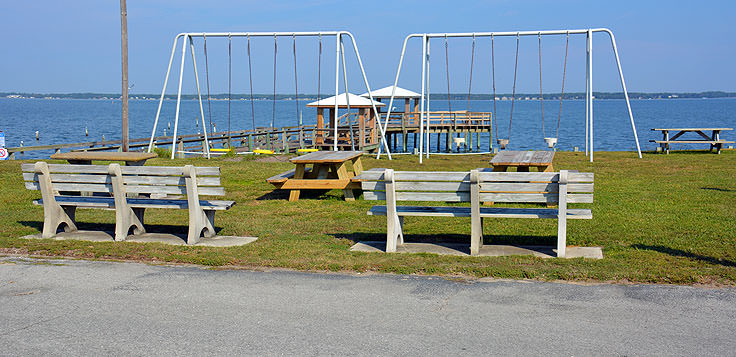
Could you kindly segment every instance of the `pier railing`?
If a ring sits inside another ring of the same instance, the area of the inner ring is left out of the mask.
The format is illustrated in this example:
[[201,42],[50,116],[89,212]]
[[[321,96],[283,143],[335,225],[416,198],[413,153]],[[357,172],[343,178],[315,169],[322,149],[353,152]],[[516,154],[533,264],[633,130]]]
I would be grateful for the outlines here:
[[[446,111],[433,111],[428,113],[427,118],[430,131],[435,130],[463,130],[486,129],[490,128],[492,121],[492,112]],[[419,129],[420,112],[400,113],[391,113],[388,122],[388,128],[395,130],[397,129],[413,131]],[[381,113],[381,120],[385,121],[385,113]]]

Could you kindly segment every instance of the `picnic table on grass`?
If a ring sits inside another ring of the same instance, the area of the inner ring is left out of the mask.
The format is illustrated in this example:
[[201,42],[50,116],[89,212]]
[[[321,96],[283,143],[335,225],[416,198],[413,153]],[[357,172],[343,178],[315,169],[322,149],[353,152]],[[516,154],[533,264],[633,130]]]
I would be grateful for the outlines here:
[[[298,201],[301,190],[309,189],[316,190],[343,189],[345,200],[354,201],[353,189],[360,189],[360,183],[350,181],[353,177],[360,174],[363,170],[361,161],[362,151],[318,151],[290,159],[296,166],[296,168],[268,178],[267,181],[278,188],[290,190],[289,201]],[[348,162],[352,162],[352,171],[348,166]]]
[[552,163],[554,156],[554,151],[502,151],[493,157],[490,163],[493,167],[493,171],[498,172],[505,172],[511,167],[516,167],[518,172],[529,172],[529,167],[536,167],[538,172],[552,172],[554,171]]
[[125,162],[126,166],[143,166],[147,160],[159,156],[155,153],[139,152],[73,152],[59,153],[51,155],[51,159],[67,160],[71,164],[77,164],[90,165],[92,161],[121,161]]
[[[720,132],[723,131],[733,130],[733,128],[654,128],[650,131],[661,131],[663,136],[662,140],[650,140],[650,142],[654,142],[660,145],[660,148],[667,154],[669,154],[670,144],[710,144],[710,152],[715,148],[717,154],[720,154],[723,144],[728,143],[734,143],[734,141],[720,140]],[[700,138],[696,140],[679,139],[686,133],[694,133],[698,134]],[[709,136],[703,132],[710,131],[711,135]],[[670,132],[677,132],[670,138]]]

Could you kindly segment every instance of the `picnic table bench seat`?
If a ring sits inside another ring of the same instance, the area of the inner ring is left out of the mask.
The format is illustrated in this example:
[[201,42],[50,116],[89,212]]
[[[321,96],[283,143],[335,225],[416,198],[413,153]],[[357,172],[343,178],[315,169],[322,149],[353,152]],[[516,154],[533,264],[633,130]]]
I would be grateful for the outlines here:
[[[295,174],[296,169],[291,169],[273,176],[266,179],[267,182],[279,188],[288,180],[293,178]],[[311,172],[311,168],[306,167],[305,170],[305,174]]]
[[[566,171],[554,172],[494,172],[489,169],[478,169],[467,172],[417,172],[385,169],[365,171],[355,179],[361,183],[365,200],[386,200],[386,205],[374,205],[366,214],[387,216],[387,252],[395,252],[397,245],[403,244],[403,221],[406,216],[455,217],[471,217],[471,255],[477,255],[483,244],[483,222],[485,218],[558,219],[557,257],[565,257],[567,219],[592,219],[591,209],[567,209],[567,203],[593,203],[593,174]],[[480,207],[483,201],[506,203],[528,203],[557,204],[557,208]],[[398,205],[398,201],[471,203],[470,207],[460,206]]]
[[[65,231],[76,231],[75,213],[77,208],[112,209],[116,211],[115,232],[115,241],[125,240],[132,226],[135,235],[145,233],[144,222],[144,213],[146,208],[185,209],[189,211],[189,231],[187,237],[187,244],[196,244],[202,235],[209,237],[215,236],[214,221],[214,212],[231,208],[236,202],[224,200],[202,200],[199,196],[222,196],[226,193],[220,185],[220,171],[218,167],[196,167],[189,165],[182,167],[138,166],[122,166],[114,163],[109,165],[82,165],[48,164],[44,161],[33,164],[22,164],[23,176],[27,190],[41,190],[42,198],[33,202],[44,207],[44,223],[42,237],[47,238],[53,237],[61,225]],[[149,195],[183,195],[185,199],[161,198],[150,198]],[[83,193],[99,194],[95,196],[82,196]],[[127,197],[132,193],[137,197]]]

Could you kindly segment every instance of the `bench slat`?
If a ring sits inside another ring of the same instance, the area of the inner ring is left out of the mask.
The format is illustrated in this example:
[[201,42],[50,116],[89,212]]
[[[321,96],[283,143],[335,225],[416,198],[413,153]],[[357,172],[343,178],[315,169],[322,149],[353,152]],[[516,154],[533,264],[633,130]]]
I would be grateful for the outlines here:
[[[493,192],[547,192],[554,193],[559,192],[557,183],[516,183],[494,182],[488,183],[480,183],[479,185],[480,191]],[[568,192],[581,192],[592,193],[594,188],[593,183],[576,183],[574,184],[568,184]]]
[[[106,174],[57,174],[50,174],[52,182],[67,183],[87,183],[110,184],[112,183],[110,176]],[[185,178],[174,176],[138,176],[124,175],[123,180],[125,184],[141,184],[170,185],[185,186]],[[205,186],[219,186],[221,183],[220,177],[206,177],[197,177],[197,183],[198,187]],[[38,182],[37,174],[33,172],[27,172],[23,173],[23,180]]]
[[[74,206],[84,208],[115,208],[114,198],[110,197],[98,197],[94,196],[90,197],[80,196],[55,196],[56,201],[63,206]],[[138,208],[155,208],[178,209],[188,209],[188,204],[187,200],[162,199],[149,199],[127,198],[128,202],[131,207]],[[204,210],[226,210],[232,207],[235,203],[234,201],[214,200],[200,200],[200,204]],[[37,205],[43,205],[43,199],[32,201]]]
[[[125,185],[126,193],[143,194],[167,194],[186,195],[186,186],[164,186],[142,185]],[[52,185],[53,190],[57,191],[76,192],[94,192],[113,193],[113,188],[111,184],[98,184],[76,183],[58,183],[54,182]],[[225,195],[225,191],[223,187],[198,187],[199,194],[206,196],[221,196]],[[25,187],[30,190],[41,190],[37,182],[25,181]]]
[[[557,203],[559,199],[558,193],[485,193],[481,192],[479,196],[481,202],[517,203]],[[567,194],[567,203],[593,203],[593,194]]]
[[[469,182],[443,182],[439,181],[429,182],[404,181],[402,182],[395,182],[395,190],[399,191],[470,191],[470,186]],[[371,191],[376,190],[381,191],[385,191],[385,181],[362,181],[361,186],[364,191]]]
[[[397,201],[427,201],[450,202],[470,202],[470,192],[397,192],[396,197]],[[369,200],[386,200],[386,193],[383,191],[368,191],[364,193],[364,199]]]
[[[121,170],[124,175],[128,174],[162,176],[182,176],[184,173],[184,167],[150,166],[121,166]],[[49,173],[79,173],[108,174],[108,165],[85,165],[63,164],[48,164]],[[220,167],[195,167],[195,171],[198,176],[220,176]],[[35,172],[34,164],[22,164],[22,171],[27,172]]]
[[[480,213],[481,217],[490,218],[527,218],[556,219],[558,215],[558,210],[551,208],[512,208],[490,207],[480,207]],[[401,216],[425,216],[448,217],[470,217],[471,213],[470,207],[447,207],[425,206],[397,206],[397,213]],[[590,209],[567,209],[567,219],[592,219],[592,213]],[[374,206],[366,213],[370,215],[386,216],[386,206]]]
[[[394,174],[395,181],[469,181],[469,172],[431,172],[409,171],[395,171]],[[363,180],[374,181],[383,180],[384,171],[378,171],[368,170],[355,177],[354,180],[359,181]]]
[[[507,182],[530,182],[534,181],[551,182],[558,182],[559,178],[559,173],[555,172],[502,172],[482,171],[478,173],[480,182],[496,181]],[[594,173],[584,173],[568,172],[568,183],[593,182],[594,180]]]

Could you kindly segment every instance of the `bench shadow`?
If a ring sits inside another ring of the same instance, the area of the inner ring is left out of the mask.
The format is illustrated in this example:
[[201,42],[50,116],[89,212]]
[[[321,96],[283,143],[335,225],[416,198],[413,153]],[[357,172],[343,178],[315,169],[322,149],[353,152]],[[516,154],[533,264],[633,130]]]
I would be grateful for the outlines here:
[[709,190],[723,192],[736,192],[736,190],[726,189],[714,187],[701,187],[701,189],[705,190]]
[[[283,200],[288,201],[290,193],[290,190],[276,189],[272,191],[260,196],[255,199],[257,200]],[[332,190],[316,190],[310,189],[308,190],[301,190],[300,194],[299,199],[324,199],[328,197],[326,193]],[[358,197],[356,194],[356,198]]]
[[728,260],[724,260],[716,258],[693,253],[688,252],[678,249],[676,249],[659,245],[653,245],[635,244],[630,247],[645,250],[650,250],[678,257],[683,257],[701,261],[711,264],[716,265],[720,265],[728,267],[736,267],[736,262]]
[[[170,234],[180,238],[185,242],[188,234],[188,226],[184,225],[171,225],[149,224],[144,224],[146,233],[163,234]],[[104,232],[114,236],[115,226],[113,223],[102,223],[76,222],[79,231],[95,231]],[[34,228],[40,233],[43,231],[43,221],[19,221],[19,223],[27,227]],[[216,235],[222,230],[222,227],[215,226]],[[57,233],[63,232],[63,229],[59,229]],[[132,234],[132,230],[128,234]]]
[[[552,250],[556,245],[557,236],[519,236],[497,235],[484,235],[484,245],[506,245],[533,250],[546,254],[552,254]],[[420,243],[431,244],[455,250],[469,255],[470,235],[464,234],[404,234],[404,243]],[[385,251],[385,245],[386,237],[385,233],[373,233],[355,232],[344,234],[329,234],[335,238],[351,240],[354,244],[361,242],[382,243],[381,249]]]

